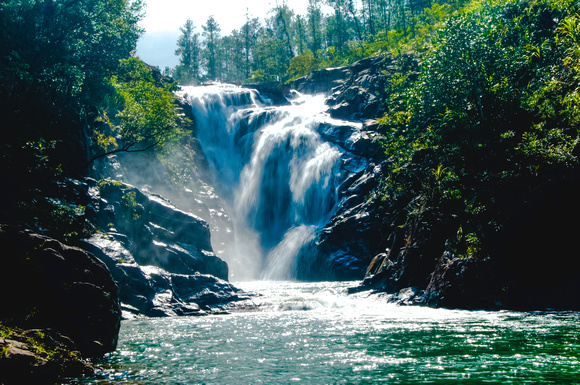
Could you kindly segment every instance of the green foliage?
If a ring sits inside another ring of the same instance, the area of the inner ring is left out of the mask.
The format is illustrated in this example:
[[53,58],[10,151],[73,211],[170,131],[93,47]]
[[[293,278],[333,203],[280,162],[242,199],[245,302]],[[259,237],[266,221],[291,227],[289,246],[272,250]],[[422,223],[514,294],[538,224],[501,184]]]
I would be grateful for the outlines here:
[[62,2],[43,0],[1,0],[0,5],[0,75],[3,85],[0,95],[2,102],[15,97],[23,100],[30,95],[47,104],[54,113],[67,114],[85,113],[107,87],[106,79],[117,69],[120,58],[127,57],[134,48],[141,31],[137,24],[140,18],[141,3],[122,0],[103,1],[97,0]]
[[[95,156],[92,160],[116,152],[141,152],[180,138],[189,133],[184,127],[187,122],[180,114],[172,91],[175,85],[171,82],[165,83],[156,82],[153,76],[151,68],[137,58],[122,59],[120,73],[111,77],[111,84],[116,93],[110,98],[109,110],[102,113],[100,120],[107,123],[114,136],[107,136],[101,131],[95,131],[95,142],[103,147],[104,151]],[[109,117],[110,113],[114,117]]]
[[[484,1],[471,3],[469,8],[451,17],[423,55],[421,73],[416,82],[394,76],[387,85],[385,91],[387,114],[379,121],[383,126],[385,154],[391,163],[383,184],[384,199],[410,202],[419,195],[431,206],[444,206],[470,230],[463,235],[456,252],[465,257],[480,256],[485,247],[486,234],[493,234],[517,209],[518,205],[533,196],[535,186],[578,169],[578,123],[580,72],[580,18],[577,13],[577,6],[565,1],[539,0],[533,2],[514,0],[506,2]],[[410,207],[407,214],[414,215]]]
[[274,75],[266,73],[264,70],[258,69],[260,70],[253,71],[250,73],[250,77],[247,80],[248,83],[253,83],[257,84],[258,83],[274,81],[276,78]]
[[[10,339],[26,343],[35,355],[44,359],[51,360],[64,364],[71,361],[80,361],[81,357],[79,353],[69,349],[54,341],[54,339],[43,330],[39,329],[28,330],[24,331],[20,329],[3,325],[0,321],[0,338]],[[0,350],[0,358],[4,356],[7,350]],[[8,345],[4,348],[8,350]]]
[[136,200],[136,192],[134,191],[129,191],[124,194],[121,199],[121,203],[126,210],[128,210],[130,217],[134,220],[139,219],[140,215],[138,211],[138,204]]
[[287,73],[289,77],[289,81],[299,78],[308,74],[314,70],[318,69],[319,61],[309,49],[304,54],[296,56],[290,60],[290,65],[287,70]]
[[[250,19],[246,14],[246,22],[239,30],[235,30],[228,36],[220,36],[217,21],[212,18],[204,25],[204,44],[199,48],[199,79],[233,82],[272,80],[284,81],[308,74],[313,69],[348,65],[366,57],[390,54],[398,55],[413,52],[422,52],[431,41],[446,19],[455,12],[461,9],[468,0],[445,0],[434,2],[425,0],[411,1],[363,1],[359,10],[355,2],[346,0],[325,0],[326,5],[335,11],[324,15],[321,0],[309,0],[306,15],[297,14],[285,4],[277,5],[269,11],[269,15],[262,23],[257,19]],[[183,85],[191,81],[187,65],[190,37],[195,35],[186,23],[178,40],[176,53],[180,58],[180,64],[173,70],[173,74]]]
[[180,30],[182,33],[177,42],[178,47],[174,53],[179,57],[179,64],[174,71],[174,75],[180,82],[180,83],[185,85],[197,83],[200,79],[200,70],[199,66],[200,56],[200,46],[198,41],[199,35],[193,32],[194,30],[193,22],[189,18]]
[[[87,158],[86,135],[90,135],[99,110],[105,110],[110,95],[115,92],[110,79],[119,73],[121,59],[129,58],[142,31],[139,25],[142,4],[140,0],[87,0],[70,2],[45,0],[0,0],[0,113],[3,118],[4,144],[0,145],[2,166],[0,177],[6,187],[0,193],[0,222],[18,224],[67,240],[79,238],[84,233],[83,204],[75,201],[78,197],[63,198],[62,186],[66,185],[65,176],[77,175]],[[120,137],[97,132],[94,137],[103,147],[115,147]]]

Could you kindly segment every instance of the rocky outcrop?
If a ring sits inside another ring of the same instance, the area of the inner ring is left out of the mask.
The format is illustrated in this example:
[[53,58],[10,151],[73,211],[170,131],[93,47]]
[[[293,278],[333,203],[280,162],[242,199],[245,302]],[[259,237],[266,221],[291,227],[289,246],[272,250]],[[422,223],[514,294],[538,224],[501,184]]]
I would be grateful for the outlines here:
[[82,249],[65,245],[56,240],[44,236],[6,228],[0,230],[0,244],[4,257],[0,262],[5,291],[1,305],[0,320],[7,325],[15,325],[22,328],[50,328],[72,340],[76,349],[85,357],[97,357],[114,350],[116,346],[121,317],[120,305],[118,299],[118,289],[107,268],[101,261]]
[[314,94],[321,93],[328,94],[330,90],[344,83],[350,75],[350,71],[349,67],[337,67],[335,68],[327,68],[315,71],[308,75],[292,81],[289,85],[291,90],[292,89],[302,93]]
[[361,121],[378,118],[384,113],[381,96],[388,87],[387,84],[391,78],[398,74],[414,78],[418,76],[419,65],[416,59],[408,55],[401,55],[397,57],[386,56],[382,57],[372,57],[361,60],[348,67],[348,75],[345,80],[331,90],[327,103],[330,107],[329,112],[332,117],[354,121]]
[[128,254],[140,265],[154,265],[174,274],[192,274],[197,273],[210,274],[222,279],[228,279],[228,265],[216,256],[212,249],[208,224],[199,217],[178,209],[159,195],[145,193],[134,187],[117,181],[104,181],[100,183],[88,180],[91,185],[90,190],[92,200],[89,208],[93,211],[98,227],[102,231],[111,233],[122,243]]
[[230,303],[242,301],[248,298],[247,294],[225,281],[210,275],[197,273],[187,274],[170,273],[165,270],[155,266],[142,266],[135,262],[130,251],[126,248],[127,238],[121,234],[111,232],[107,233],[98,233],[86,240],[87,248],[107,264],[115,281],[119,285],[122,308],[124,317],[129,318],[142,315],[152,317],[198,315],[203,315],[222,312]]
[[74,350],[74,343],[68,338],[50,329],[38,329],[22,330],[4,327],[0,326],[0,374],[0,383],[5,385],[14,384],[50,384],[55,383],[60,379],[68,377],[79,377],[94,374],[94,368],[81,359],[80,353]]
[[[334,121],[330,124],[320,126],[319,133],[324,139],[343,149],[349,156],[345,168],[351,175],[340,185],[337,211],[319,234],[301,252],[298,259],[300,279],[311,280],[337,279],[342,280],[362,279],[373,256],[385,250],[390,245],[385,235],[397,215],[385,212],[382,202],[374,196],[376,190],[383,175],[384,157],[379,124],[376,119],[382,116],[382,107],[378,94],[384,91],[385,84],[396,74],[404,73],[409,76],[416,76],[417,63],[412,57],[402,56],[397,58],[387,57],[373,57],[362,60],[348,67],[315,73],[293,84],[303,91],[318,91],[324,86],[333,88],[327,88],[329,112],[332,117],[344,121],[342,125]],[[313,81],[313,85],[308,87],[308,81]]]
[[99,230],[84,240],[85,248],[93,253],[106,264],[119,287],[124,317],[145,316],[168,316],[199,315],[220,312],[230,303],[247,299],[247,295],[227,282],[228,272],[227,264],[215,255],[212,249],[208,224],[197,216],[178,209],[159,195],[144,192],[128,184],[110,180],[98,183],[89,179],[87,185],[92,199],[87,209]]
[[432,274],[424,293],[423,303],[433,307],[438,307],[472,309],[497,309],[506,307],[505,298],[501,293],[501,279],[502,271],[499,266],[495,265],[489,260],[484,261],[473,258],[459,258],[446,251],[439,260]]
[[382,223],[386,218],[379,200],[371,199],[372,190],[376,188],[381,174],[381,167],[371,163],[348,179],[341,187],[339,206],[336,213],[313,241],[301,251],[298,260],[300,274],[298,278],[306,280],[347,280],[362,279],[372,256],[385,249],[386,244],[382,234]]

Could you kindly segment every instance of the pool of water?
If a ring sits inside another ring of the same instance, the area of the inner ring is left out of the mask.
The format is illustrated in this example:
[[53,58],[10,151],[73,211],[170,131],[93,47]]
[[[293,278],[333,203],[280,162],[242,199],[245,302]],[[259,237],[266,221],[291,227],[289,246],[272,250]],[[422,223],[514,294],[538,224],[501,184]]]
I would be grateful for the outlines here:
[[262,294],[254,300],[258,310],[206,317],[180,317],[123,321],[118,349],[99,363],[101,368],[95,377],[86,380],[82,383],[109,384],[282,384],[294,383],[317,384],[371,384],[378,383],[401,384],[506,384],[567,384],[580,383],[580,314],[576,312],[532,313],[445,310],[414,306],[405,307],[387,303],[384,297],[362,293],[348,296],[343,289],[355,283],[335,282],[307,283],[263,281],[237,284],[244,289]]

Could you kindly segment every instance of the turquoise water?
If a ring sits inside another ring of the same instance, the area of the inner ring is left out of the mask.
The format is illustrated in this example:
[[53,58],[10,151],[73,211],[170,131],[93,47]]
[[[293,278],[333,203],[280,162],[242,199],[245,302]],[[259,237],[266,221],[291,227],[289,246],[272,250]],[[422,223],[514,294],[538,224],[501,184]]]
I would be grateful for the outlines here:
[[580,383],[580,314],[575,312],[555,313],[537,313],[462,311],[399,306],[386,303],[385,298],[362,293],[355,296],[345,296],[342,290],[354,283],[318,283],[257,282],[238,285],[242,288],[264,294],[254,301],[260,310],[216,316],[132,320],[123,322],[117,351],[107,356],[97,377],[88,380],[84,383],[111,384],[286,384],[294,383],[315,384],[484,384],[567,384]]

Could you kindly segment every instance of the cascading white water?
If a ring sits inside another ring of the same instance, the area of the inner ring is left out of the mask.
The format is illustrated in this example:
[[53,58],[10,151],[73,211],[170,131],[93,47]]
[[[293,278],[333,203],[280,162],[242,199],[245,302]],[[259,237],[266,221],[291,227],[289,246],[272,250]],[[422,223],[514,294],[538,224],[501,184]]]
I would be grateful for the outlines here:
[[323,114],[327,109],[325,97],[295,94],[289,105],[273,107],[262,101],[256,91],[233,86],[220,85],[200,87],[184,87],[183,92],[188,95],[198,126],[198,136],[214,174],[216,189],[225,201],[226,209],[234,224],[233,241],[223,256],[230,266],[231,276],[234,280],[271,279],[291,279],[295,277],[295,259],[303,245],[312,240],[317,229],[328,221],[336,205],[338,187],[341,181],[341,149],[323,140],[318,132],[319,124],[327,118]]

